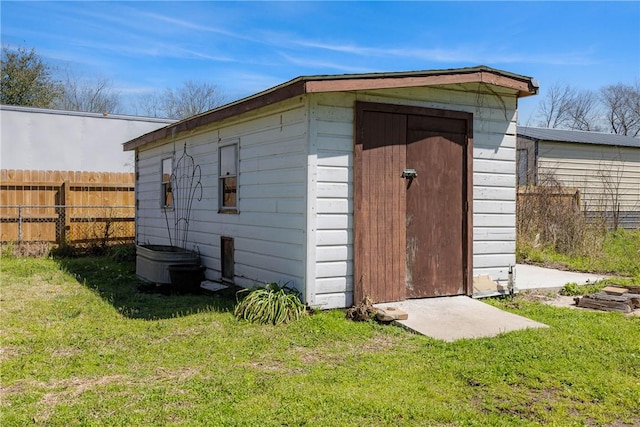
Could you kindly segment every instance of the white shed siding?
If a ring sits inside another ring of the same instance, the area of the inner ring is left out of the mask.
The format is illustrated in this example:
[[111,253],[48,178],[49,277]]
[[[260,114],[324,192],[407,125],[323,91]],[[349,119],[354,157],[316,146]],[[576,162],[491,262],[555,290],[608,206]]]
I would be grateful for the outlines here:
[[316,231],[315,274],[315,282],[313,304],[322,308],[345,307],[352,305],[353,285],[353,142],[354,102],[353,96],[342,94],[312,96],[310,102],[314,114],[311,118],[315,124],[314,133],[311,137],[317,141],[316,180],[316,215],[315,219]]
[[546,176],[553,176],[564,186],[579,188],[584,209],[588,211],[612,210],[611,202],[608,198],[610,191],[618,192],[623,221],[625,215],[635,215],[636,221],[640,210],[640,149],[629,147],[619,147],[599,145],[540,141],[538,145],[538,178],[540,182]]
[[515,196],[516,96],[504,94],[500,99],[493,93],[484,91],[478,85],[446,88],[411,88],[374,91],[366,93],[342,93],[314,95],[311,100],[313,115],[310,119],[317,121],[315,133],[310,138],[317,137],[317,190],[315,286],[313,292],[313,304],[325,308],[350,306],[353,302],[353,193],[354,107],[356,100],[437,108],[469,112],[474,113],[474,190],[474,242],[473,253],[474,275],[489,274],[494,280],[507,281],[508,267],[515,264]]
[[[226,236],[234,238],[235,281],[239,286],[249,287],[271,281],[290,281],[301,290],[304,281],[307,174],[307,132],[308,118],[304,102],[297,98],[212,125],[185,136],[179,135],[175,142],[156,144],[140,149],[138,154],[137,209],[138,244],[168,244],[166,221],[160,205],[160,161],[174,153],[179,157],[186,142],[188,154],[194,156],[202,171],[203,199],[193,203],[189,241],[200,252],[203,265],[207,267],[207,277],[214,280],[220,278],[220,236]],[[237,140],[239,145],[238,214],[218,214],[218,145]]]

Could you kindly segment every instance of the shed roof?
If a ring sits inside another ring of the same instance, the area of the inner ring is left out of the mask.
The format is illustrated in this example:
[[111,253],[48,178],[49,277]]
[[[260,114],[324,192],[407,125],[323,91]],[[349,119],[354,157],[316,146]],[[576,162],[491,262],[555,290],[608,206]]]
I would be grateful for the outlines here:
[[539,140],[558,142],[565,142],[591,144],[613,146],[618,146],[640,148],[640,139],[628,136],[622,135],[598,132],[566,130],[547,128],[528,127],[518,126],[517,131],[518,136],[522,136],[531,139],[541,141]]
[[302,76],[254,95],[186,119],[149,133],[124,143],[124,150],[128,151],[170,136],[178,132],[189,130],[300,95],[310,93],[335,92],[412,87],[472,83],[482,83],[512,89],[521,97],[538,94],[538,83],[532,78],[484,66],[438,70],[358,74]]

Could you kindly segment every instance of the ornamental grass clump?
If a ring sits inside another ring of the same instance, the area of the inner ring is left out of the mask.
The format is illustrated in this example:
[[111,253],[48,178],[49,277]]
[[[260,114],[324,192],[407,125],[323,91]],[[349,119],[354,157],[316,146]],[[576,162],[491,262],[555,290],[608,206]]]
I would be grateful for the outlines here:
[[297,290],[286,285],[281,286],[274,282],[266,284],[264,288],[244,289],[238,292],[238,296],[246,292],[246,296],[239,300],[234,310],[234,314],[237,318],[247,320],[253,323],[270,324],[276,325],[299,319],[306,314],[306,307],[301,301]]

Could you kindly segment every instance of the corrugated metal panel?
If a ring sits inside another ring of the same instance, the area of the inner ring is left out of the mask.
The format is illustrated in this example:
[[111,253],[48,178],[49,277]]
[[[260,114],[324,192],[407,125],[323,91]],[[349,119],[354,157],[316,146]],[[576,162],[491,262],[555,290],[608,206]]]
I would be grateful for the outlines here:
[[635,138],[629,136],[605,133],[567,130],[518,126],[517,129],[518,136],[524,136],[533,139],[546,141],[579,143],[631,147],[640,148],[640,138]]

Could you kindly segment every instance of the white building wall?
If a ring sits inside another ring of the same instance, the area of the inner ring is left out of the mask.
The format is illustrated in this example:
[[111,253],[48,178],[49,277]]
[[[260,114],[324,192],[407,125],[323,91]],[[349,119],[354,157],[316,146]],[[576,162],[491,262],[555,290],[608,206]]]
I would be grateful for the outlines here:
[[[162,159],[173,155],[174,150],[179,158],[186,142],[188,154],[194,156],[202,171],[203,197],[201,201],[194,201],[189,235],[190,249],[194,247],[200,252],[203,265],[207,267],[206,277],[217,280],[221,276],[221,259],[220,237],[225,235],[234,239],[235,281],[239,286],[250,287],[272,281],[289,282],[303,291],[305,272],[306,211],[308,127],[307,111],[303,100],[294,99],[203,128],[187,136],[177,135],[176,141],[162,141],[140,149],[138,154],[137,209],[137,239],[139,244],[168,244],[166,220],[160,205],[160,167]],[[218,214],[218,146],[231,141],[239,141],[238,214]]]
[[315,246],[315,267],[308,267],[309,277],[315,277],[315,285],[312,289],[311,303],[324,308],[345,307],[353,304],[353,185],[354,105],[356,100],[427,107],[470,112],[474,114],[473,207],[473,275],[489,275],[495,280],[507,282],[509,265],[515,265],[515,215],[516,95],[504,93],[498,98],[495,90],[487,91],[476,84],[449,88],[415,88],[384,90],[359,94],[350,93],[318,94],[311,97],[311,123],[317,122],[311,129],[310,140],[317,138],[317,156],[316,169],[309,172],[317,181],[317,213],[312,215],[317,227]]
[[553,176],[562,185],[579,189],[584,210],[589,212],[608,211],[613,209],[612,195],[620,204],[621,218],[622,223],[628,222],[630,227],[636,226],[640,221],[640,148],[607,146],[601,145],[539,141],[538,146],[538,181],[542,182],[545,176]]
[[9,106],[1,106],[0,111],[0,165],[2,169],[45,170],[93,171],[108,172],[132,172],[134,168],[134,153],[122,151],[122,146],[124,142],[172,123],[173,120],[131,116],[109,115]]

